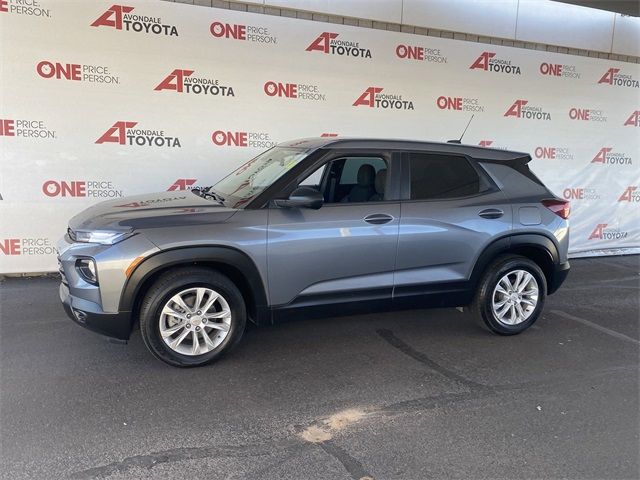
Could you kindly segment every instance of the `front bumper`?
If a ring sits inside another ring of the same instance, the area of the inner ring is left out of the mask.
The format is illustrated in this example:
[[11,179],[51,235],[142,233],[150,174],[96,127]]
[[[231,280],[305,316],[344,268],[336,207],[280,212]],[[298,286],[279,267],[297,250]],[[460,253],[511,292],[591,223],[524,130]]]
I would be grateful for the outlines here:
[[106,336],[116,338],[120,340],[128,340],[132,329],[132,321],[131,312],[107,313],[103,312],[97,304],[71,295],[67,286],[62,282],[59,289],[60,299],[67,314],[74,322],[88,329]]
[[[63,237],[58,244],[59,256],[59,270],[62,281],[59,291],[61,301],[70,318],[77,323],[98,333],[120,340],[128,340],[132,329],[134,317],[128,307],[120,308],[121,293],[127,278],[125,272],[135,258],[148,256],[159,249],[139,233],[113,245],[106,245],[91,243],[74,242],[67,236]],[[75,264],[79,258],[89,258],[95,261],[98,283],[89,283],[79,272]]]
[[570,265],[568,260],[567,262],[559,264],[554,266],[554,269],[551,274],[549,280],[547,287],[547,292],[549,295],[555,293],[560,287],[568,276],[570,269]]

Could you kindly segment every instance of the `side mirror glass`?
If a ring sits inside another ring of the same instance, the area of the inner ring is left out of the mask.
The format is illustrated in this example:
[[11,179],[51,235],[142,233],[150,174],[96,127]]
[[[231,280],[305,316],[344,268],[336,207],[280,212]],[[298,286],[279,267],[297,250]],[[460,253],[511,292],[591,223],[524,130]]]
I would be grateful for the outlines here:
[[295,189],[290,195],[288,199],[274,200],[275,206],[287,208],[303,208],[318,209],[323,205],[324,199],[322,194],[316,189],[306,186],[302,186]]

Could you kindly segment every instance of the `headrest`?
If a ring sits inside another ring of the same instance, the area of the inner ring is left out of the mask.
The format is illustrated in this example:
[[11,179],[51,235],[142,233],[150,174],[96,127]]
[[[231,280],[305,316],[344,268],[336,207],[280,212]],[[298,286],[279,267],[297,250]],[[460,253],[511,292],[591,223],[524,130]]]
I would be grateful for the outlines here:
[[386,168],[378,171],[375,178],[375,189],[378,194],[382,196],[384,195],[386,183],[387,175],[387,170]]
[[372,186],[374,183],[376,174],[375,170],[373,166],[369,164],[365,164],[359,167],[357,177],[357,181],[358,185],[363,186]]

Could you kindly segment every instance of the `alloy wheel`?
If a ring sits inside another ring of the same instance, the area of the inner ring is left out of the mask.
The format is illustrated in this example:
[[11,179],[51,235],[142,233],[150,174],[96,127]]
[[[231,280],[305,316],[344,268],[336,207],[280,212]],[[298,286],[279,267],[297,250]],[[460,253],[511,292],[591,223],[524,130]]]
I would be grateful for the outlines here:
[[511,271],[504,275],[497,283],[492,295],[492,311],[497,321],[505,325],[510,326],[517,325],[526,321],[535,310],[538,303],[539,293],[538,283],[533,275],[527,271],[519,269]]
[[194,356],[205,354],[219,346],[229,334],[232,317],[229,305],[225,298],[219,293],[209,288],[197,287],[183,290],[171,297],[166,303],[162,309],[159,320],[159,328],[161,337],[167,346],[172,350],[183,355]]

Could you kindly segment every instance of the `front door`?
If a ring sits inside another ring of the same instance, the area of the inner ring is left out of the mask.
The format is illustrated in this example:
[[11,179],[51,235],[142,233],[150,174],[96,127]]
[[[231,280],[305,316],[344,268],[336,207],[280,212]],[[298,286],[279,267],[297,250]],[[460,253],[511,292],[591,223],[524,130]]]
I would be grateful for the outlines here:
[[390,155],[382,152],[336,156],[325,160],[319,168],[299,184],[315,187],[323,193],[325,204],[319,209],[269,207],[267,248],[270,303],[275,306],[299,306],[358,301],[391,299],[399,227],[400,205],[398,200],[392,200],[388,186],[392,181],[393,169]]

